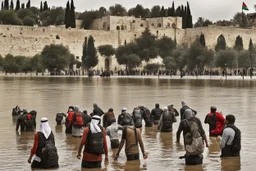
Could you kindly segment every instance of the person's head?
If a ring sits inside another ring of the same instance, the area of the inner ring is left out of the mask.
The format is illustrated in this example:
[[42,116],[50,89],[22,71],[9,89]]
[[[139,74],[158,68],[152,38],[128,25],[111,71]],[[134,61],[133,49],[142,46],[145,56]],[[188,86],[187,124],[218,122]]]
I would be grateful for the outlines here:
[[28,113],[26,109],[23,109],[22,113],[25,114],[27,114]]
[[217,110],[218,109],[214,106],[211,106],[210,111],[211,109],[211,113],[215,113]]
[[100,116],[96,115],[95,114],[92,118],[92,119],[91,123],[92,122],[99,124],[101,120]]
[[159,108],[160,107],[159,103],[156,103],[155,106],[155,108]]
[[181,101],[182,108],[183,107],[188,105],[183,101]]
[[79,106],[77,105],[74,106],[74,111],[77,112],[79,112]]
[[74,110],[71,108],[69,108],[68,111],[71,112]]
[[97,108],[98,106],[95,102],[93,105],[93,108]]
[[165,113],[166,112],[168,111],[168,107],[164,107],[163,109]]
[[126,106],[125,108],[124,106],[122,109],[122,112],[126,112],[127,110]]
[[171,110],[173,108],[173,104],[169,105],[168,106],[168,110]]
[[109,112],[113,112],[113,108],[111,108],[107,111]]
[[88,114],[87,110],[84,110],[83,113],[85,115],[87,115]]
[[41,118],[40,127],[40,133],[41,131],[44,135],[47,140],[48,138],[49,137],[51,133],[51,129],[49,125],[48,120],[46,117],[42,117],[44,118]]
[[231,114],[227,115],[226,118],[225,123],[228,124],[234,124],[235,122],[235,116]]
[[194,117],[193,112],[191,109],[186,109],[184,113],[185,119],[189,119],[188,120],[193,118]]

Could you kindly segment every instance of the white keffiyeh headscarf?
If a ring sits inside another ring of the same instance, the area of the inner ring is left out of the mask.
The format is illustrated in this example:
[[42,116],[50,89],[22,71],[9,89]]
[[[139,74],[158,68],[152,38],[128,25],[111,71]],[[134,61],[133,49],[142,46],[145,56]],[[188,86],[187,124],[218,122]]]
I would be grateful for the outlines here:
[[94,117],[93,115],[90,125],[90,129],[92,134],[101,132],[101,130],[99,126],[100,120],[101,120],[100,116],[96,115]]
[[44,117],[42,119],[41,117],[40,129],[40,133],[41,131],[44,135],[47,140],[50,135],[52,130],[51,129],[48,123],[48,119]]

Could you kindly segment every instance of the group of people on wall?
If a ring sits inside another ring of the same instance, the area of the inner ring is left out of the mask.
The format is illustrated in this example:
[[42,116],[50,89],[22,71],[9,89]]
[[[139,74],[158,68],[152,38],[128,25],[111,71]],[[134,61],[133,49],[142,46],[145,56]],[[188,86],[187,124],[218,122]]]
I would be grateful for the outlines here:
[[[143,106],[135,107],[131,113],[127,113],[127,108],[123,107],[120,114],[117,119],[113,109],[111,108],[105,113],[97,104],[93,104],[93,112],[89,115],[85,109],[82,113],[78,105],[69,107],[67,113],[56,113],[56,122],[58,126],[65,123],[66,127],[65,133],[81,138],[81,142],[77,154],[77,158],[82,160],[82,168],[100,168],[103,158],[102,154],[105,154],[105,160],[108,161],[108,145],[106,136],[109,136],[111,148],[118,148],[114,158],[117,161],[120,153],[125,144],[125,153],[128,160],[139,160],[139,146],[144,159],[148,159],[148,154],[145,150],[141,132],[143,125],[143,119],[145,123],[145,127],[150,127],[155,126],[161,132],[173,132],[173,123],[177,122],[177,117],[180,116],[180,121],[178,129],[176,133],[176,143],[180,143],[180,136],[183,131],[185,155],[179,158],[185,158],[186,165],[195,165],[203,163],[203,156],[204,146],[209,147],[207,137],[200,120],[197,116],[197,111],[189,107],[186,103],[182,101],[180,112],[175,109],[173,105],[169,105],[161,109],[159,103],[156,104],[154,109],[150,110]],[[225,119],[221,112],[218,112],[215,106],[210,107],[210,113],[206,115],[204,123],[209,125],[209,136],[222,136],[219,147],[221,148],[221,157],[236,157],[240,156],[241,144],[241,132],[235,125],[235,116],[231,114],[227,115]],[[31,150],[31,154],[28,160],[32,168],[55,168],[59,167],[58,160],[58,153],[55,144],[54,135],[48,123],[48,118],[42,118],[40,124],[40,128],[34,137],[34,144]],[[23,110],[21,115],[18,117],[16,131],[21,127],[20,131],[34,131],[36,127],[35,119],[36,115]],[[27,127],[28,118],[34,120],[32,127]],[[121,141],[118,132],[120,129],[122,132]],[[83,149],[83,158],[81,154]],[[33,162],[32,159],[35,154]]]

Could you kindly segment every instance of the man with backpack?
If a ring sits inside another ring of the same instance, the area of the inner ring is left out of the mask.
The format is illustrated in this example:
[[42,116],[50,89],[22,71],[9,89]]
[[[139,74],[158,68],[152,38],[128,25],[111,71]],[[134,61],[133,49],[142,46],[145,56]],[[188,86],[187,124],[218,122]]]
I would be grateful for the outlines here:
[[121,113],[118,117],[118,125],[124,126],[132,122],[133,124],[133,120],[131,115],[127,112],[127,108],[125,107],[123,107]]
[[185,156],[184,156],[180,158],[185,158],[187,166],[188,165],[193,165],[202,164],[203,160],[203,158],[202,154],[204,150],[204,140],[206,144],[206,147],[208,147],[208,142],[206,137],[205,132],[202,126],[200,119],[194,116],[193,111],[190,109],[186,109],[184,113],[184,119],[180,123],[178,130],[176,134],[177,139],[176,142],[179,143],[180,141],[180,135],[183,130],[184,144],[184,145],[186,152]]
[[119,154],[125,143],[125,153],[128,161],[129,160],[139,160],[139,150],[138,143],[139,143],[144,159],[147,159],[147,154],[144,149],[144,143],[143,143],[141,134],[140,129],[136,128],[132,122],[128,122],[123,129],[122,136],[122,138],[117,152],[115,156],[115,160],[117,160],[119,156]]
[[139,108],[135,108],[133,111],[132,116],[134,123],[135,127],[137,128],[141,128],[142,126],[142,122],[143,116],[142,112]]
[[31,165],[32,168],[46,168],[44,169],[53,168],[59,168],[58,161],[59,156],[58,158],[57,148],[55,147],[55,143],[54,136],[50,127],[48,123],[48,119],[46,118],[42,118],[41,120],[40,127],[40,131],[37,132],[34,137],[34,144],[31,150],[31,152],[30,156],[28,160],[28,163],[31,163],[32,158],[35,154],[36,155]]
[[221,153],[221,157],[233,157],[240,156],[241,144],[241,131],[234,125],[235,121],[235,116],[230,114],[226,116],[226,121],[225,119],[226,126],[223,131],[222,138],[220,143]]
[[143,106],[139,106],[138,108],[142,111],[144,120],[145,122],[145,127],[152,127],[153,126],[151,113],[149,109]]
[[165,106],[163,114],[161,116],[160,121],[158,125],[158,130],[162,132],[172,132],[172,126],[173,122],[177,122],[174,112],[168,111],[168,108],[166,107]]
[[36,128],[36,117],[30,113],[27,113],[24,117],[24,123],[25,131],[28,132],[33,132]]
[[68,110],[65,124],[66,126],[66,131],[64,132],[68,133],[72,133],[72,128],[70,123],[71,123],[73,116],[75,112],[74,111],[74,107],[72,106],[70,106]]
[[91,122],[88,127],[85,128],[83,134],[81,142],[79,148],[77,156],[78,159],[82,158],[81,157],[81,152],[84,146],[83,158],[82,159],[82,165],[81,163],[82,168],[101,168],[102,156],[105,152],[105,160],[108,161],[108,149],[106,137],[106,132],[104,128],[100,125],[100,120],[101,120],[100,116],[94,115]]
[[155,107],[156,108],[152,109],[151,114],[153,122],[154,125],[158,125],[160,119],[163,112],[164,111],[160,108],[158,102],[157,104],[156,102]]
[[180,110],[180,120],[181,122],[184,118],[185,120],[185,115],[184,114],[187,109],[191,109],[193,113],[194,117],[197,113],[198,112],[188,106],[184,101],[181,101],[182,108]]
[[20,130],[22,132],[26,131],[25,130],[25,126],[24,121],[25,117],[27,114],[28,113],[26,109],[24,109],[23,108],[22,113],[18,118],[16,124],[16,131],[18,131],[19,129],[20,126]]
[[106,128],[111,125],[112,122],[110,121],[113,119],[115,119],[115,116],[112,108],[110,108],[107,113],[106,112],[103,116],[103,127]]
[[214,106],[212,106],[210,110],[212,111],[210,113],[206,115],[205,120],[205,124],[209,124],[209,135],[212,136],[216,136],[221,135],[224,127],[224,123],[225,119],[221,113],[217,112],[217,108]]
[[72,136],[75,137],[82,137],[83,133],[84,125],[84,118],[82,114],[79,109],[79,107],[77,104],[74,108],[74,112],[75,112],[72,117],[72,119],[70,123],[69,127],[72,127]]

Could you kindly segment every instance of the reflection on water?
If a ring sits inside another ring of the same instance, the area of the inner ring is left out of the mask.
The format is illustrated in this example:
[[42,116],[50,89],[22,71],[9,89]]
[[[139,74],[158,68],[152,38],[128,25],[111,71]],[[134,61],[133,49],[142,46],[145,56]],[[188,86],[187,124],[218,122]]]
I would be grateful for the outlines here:
[[[17,118],[12,118],[11,113],[11,109],[18,104],[29,111],[34,109],[38,112],[37,119],[37,124],[39,124],[40,118],[44,116],[49,119],[49,123],[54,133],[59,156],[60,170],[81,170],[81,161],[76,158],[80,142],[80,138],[74,138],[70,135],[65,135],[65,125],[56,126],[55,117],[57,112],[66,112],[68,106],[78,104],[82,110],[87,110],[89,114],[92,110],[92,104],[96,103],[106,112],[111,106],[117,115],[123,106],[127,107],[130,113],[134,107],[141,105],[145,106],[152,110],[157,102],[163,107],[173,103],[177,110],[181,107],[180,102],[183,100],[190,106],[198,111],[197,115],[202,121],[212,105],[216,106],[225,115],[231,113],[236,116],[236,125],[242,130],[242,143],[241,160],[237,158],[220,159],[219,138],[209,138],[210,147],[205,149],[204,156],[204,164],[199,166],[185,166],[185,161],[177,158],[185,154],[182,138],[180,144],[176,144],[176,134],[179,124],[179,116],[177,123],[174,123],[172,133],[161,133],[157,131],[156,126],[149,128],[143,127],[141,131],[145,146],[145,149],[149,154],[148,160],[144,160],[142,154],[140,154],[141,161],[126,162],[125,153],[123,149],[117,162],[114,162],[113,157],[116,151],[109,148],[109,162],[102,162],[102,170],[224,170],[254,170],[254,162],[256,158],[256,153],[251,149],[256,149],[256,137],[254,131],[256,128],[256,124],[249,124],[256,122],[255,107],[256,99],[256,81],[222,80],[186,80],[138,78],[111,78],[106,79],[102,78],[68,77],[0,77],[0,102],[1,106],[0,115],[1,125],[0,134],[1,138],[0,145],[0,158],[6,160],[0,160],[1,169],[6,170],[30,170],[30,165],[26,162],[33,144],[34,133],[28,133],[16,134],[15,127]],[[203,124],[203,126],[208,135],[208,125]]]

